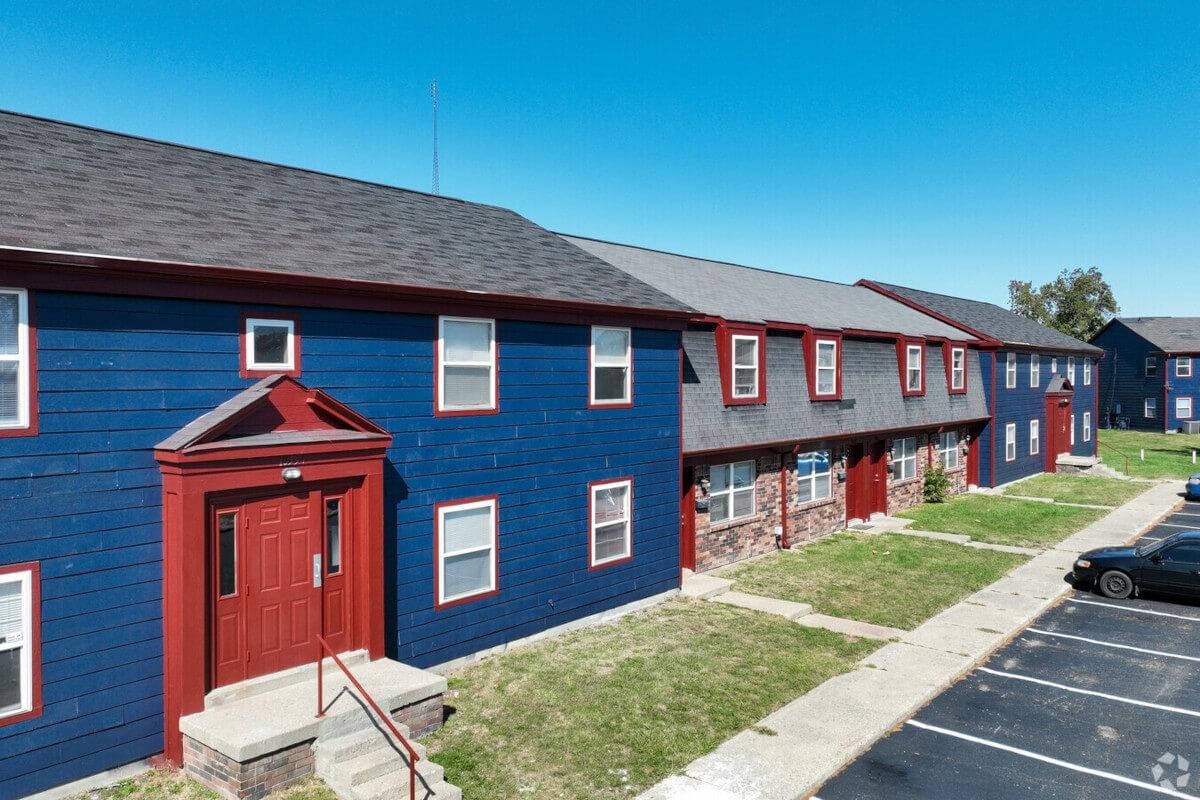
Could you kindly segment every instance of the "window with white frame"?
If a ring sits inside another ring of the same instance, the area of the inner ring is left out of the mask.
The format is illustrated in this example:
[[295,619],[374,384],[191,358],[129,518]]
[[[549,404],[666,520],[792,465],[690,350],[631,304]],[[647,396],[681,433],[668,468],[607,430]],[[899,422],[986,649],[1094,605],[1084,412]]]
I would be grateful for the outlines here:
[[275,372],[287,372],[296,369],[295,321],[291,319],[255,318],[246,318],[245,323],[246,353],[246,369],[252,371]]
[[496,344],[494,320],[450,317],[439,317],[437,404],[439,411],[487,411],[496,409]]
[[1176,397],[1176,418],[1185,419],[1192,417],[1192,397]]
[[1005,427],[1005,458],[1006,462],[1010,462],[1015,461],[1017,449],[1016,440],[1016,423],[1008,423]]
[[1051,368],[1050,373],[1051,377],[1052,377],[1058,374],[1058,361],[1057,357],[1052,357],[1051,362]]
[[1145,357],[1144,366],[1144,377],[1155,377],[1157,373],[1158,363],[1156,357],[1152,356]]
[[632,480],[623,480],[592,484],[590,488],[590,507],[591,511],[589,545],[589,565],[595,567],[627,559],[631,556],[631,508]]
[[939,455],[941,463],[944,469],[949,470],[957,469],[960,464],[960,454],[958,436],[957,431],[949,431],[940,434],[939,443]]
[[920,392],[923,385],[923,345],[907,345],[906,350],[906,389],[910,392]]
[[25,290],[13,289],[0,289],[0,429],[16,429],[30,427],[30,349],[28,315],[28,295]]
[[711,468],[709,478],[709,513],[711,522],[719,522],[751,517],[756,513],[755,490],[756,467],[753,459],[741,462],[718,465]]
[[831,464],[829,451],[815,451],[798,454],[796,467],[798,500],[802,503],[827,499],[831,497]]
[[39,666],[33,663],[34,638],[36,633],[33,628],[34,569],[19,569],[0,573],[0,719],[33,711],[34,670]]
[[1037,455],[1040,451],[1040,421],[1035,419],[1029,421],[1029,455]]
[[1036,353],[1031,355],[1030,361],[1029,384],[1030,388],[1035,388],[1039,386],[1040,382],[1040,356]]
[[1076,438],[1075,429],[1075,415],[1071,413],[1070,418],[1069,445],[1074,446]]
[[951,390],[962,391],[965,387],[965,348],[959,347],[951,347]]
[[731,337],[732,359],[732,379],[733,383],[732,394],[735,399],[756,398],[759,394],[759,354],[760,338],[756,336],[734,335]]
[[439,604],[445,604],[493,592],[497,586],[497,501],[494,497],[440,505],[436,509],[438,540],[437,557],[439,561],[437,588]]
[[1072,356],[1067,358],[1067,377],[1072,386],[1074,386],[1076,381],[1076,377],[1075,358]]
[[827,340],[817,339],[815,344],[816,350],[816,395],[836,395],[838,390],[837,381],[837,354],[838,342],[834,340]]
[[1143,416],[1148,419],[1152,419],[1156,418],[1156,411],[1157,403],[1155,398],[1145,398],[1144,401]]
[[917,456],[916,437],[907,437],[893,441],[892,466],[893,480],[898,481],[908,480],[916,477]]
[[1092,367],[1093,369],[1092,359],[1088,358],[1085,358],[1083,364],[1083,385],[1091,385],[1092,379]]
[[1005,384],[1006,388],[1011,389],[1015,388],[1017,384],[1017,354],[1009,351],[1006,355],[1006,361]]
[[1083,426],[1082,430],[1084,442],[1090,442],[1092,437],[1092,425],[1091,412],[1083,412]]
[[632,364],[631,329],[593,326],[591,330],[591,401],[594,405],[617,404],[628,404],[631,400],[631,368]]
[[1176,377],[1185,378],[1190,378],[1192,375],[1192,358],[1189,356],[1178,356],[1175,362],[1175,371]]

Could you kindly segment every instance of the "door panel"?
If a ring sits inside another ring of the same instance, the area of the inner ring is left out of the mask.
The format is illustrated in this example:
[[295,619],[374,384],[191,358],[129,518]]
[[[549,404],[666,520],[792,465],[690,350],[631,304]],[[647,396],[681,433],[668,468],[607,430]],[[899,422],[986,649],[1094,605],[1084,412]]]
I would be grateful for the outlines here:
[[866,460],[864,446],[860,444],[854,444],[849,447],[847,458],[846,503],[846,519],[864,519],[869,515],[869,511],[863,513],[869,502],[866,497],[866,478],[865,474]]
[[887,513],[887,463],[885,442],[881,439],[872,443],[870,453],[870,474],[872,483],[870,494],[872,501],[868,514],[873,513]]

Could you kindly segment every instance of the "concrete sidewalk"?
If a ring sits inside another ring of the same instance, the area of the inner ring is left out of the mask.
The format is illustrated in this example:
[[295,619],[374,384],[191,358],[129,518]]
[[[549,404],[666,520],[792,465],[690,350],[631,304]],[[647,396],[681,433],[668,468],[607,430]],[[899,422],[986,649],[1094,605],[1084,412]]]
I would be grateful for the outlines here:
[[1036,556],[996,582],[941,613],[864,659],[858,669],[831,679],[757,723],[778,733],[773,736],[745,730],[689,765],[682,775],[671,777],[639,796],[644,800],[797,800],[804,798],[894,726],[905,720],[1053,604],[1071,588],[1064,579],[1078,553],[1091,548],[1125,543],[1180,502],[1178,480],[1157,485],[1051,549]]

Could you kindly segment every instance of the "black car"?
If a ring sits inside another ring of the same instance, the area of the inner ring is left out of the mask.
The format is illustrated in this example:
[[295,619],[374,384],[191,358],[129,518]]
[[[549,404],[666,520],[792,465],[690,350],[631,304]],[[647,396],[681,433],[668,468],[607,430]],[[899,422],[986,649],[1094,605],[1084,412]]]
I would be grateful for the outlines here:
[[1118,599],[1127,598],[1136,591],[1146,590],[1174,594],[1200,596],[1200,531],[1185,531],[1173,535],[1163,540],[1138,547],[1114,547],[1100,548],[1083,553],[1075,563],[1072,574],[1076,584],[1082,588],[1093,586],[1107,597]]

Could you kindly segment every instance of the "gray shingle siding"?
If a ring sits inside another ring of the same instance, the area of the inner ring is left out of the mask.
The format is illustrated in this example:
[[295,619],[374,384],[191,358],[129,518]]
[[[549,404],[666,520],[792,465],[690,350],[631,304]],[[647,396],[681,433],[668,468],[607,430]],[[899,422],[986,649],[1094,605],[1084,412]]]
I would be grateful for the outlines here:
[[5,246],[255,269],[293,274],[634,307],[687,310],[681,303],[509,210],[20,115],[0,112],[0,246]]
[[693,328],[684,333],[684,452],[743,448],[770,443],[840,438],[864,431],[919,428],[979,420],[987,416],[977,352],[968,351],[968,394],[951,396],[947,391],[941,346],[926,346],[926,396],[901,399],[896,347],[892,342],[845,339],[843,343],[843,401],[809,401],[801,335],[771,331],[767,337],[767,404],[724,407],[713,329]]

